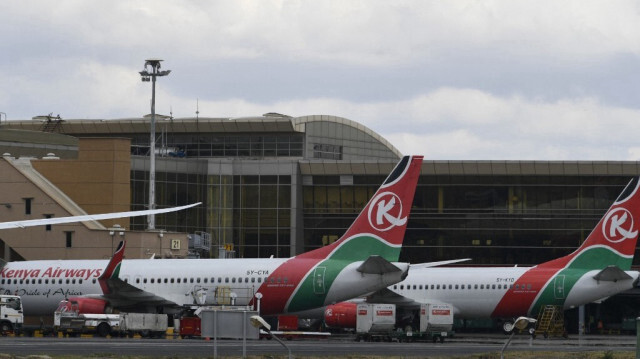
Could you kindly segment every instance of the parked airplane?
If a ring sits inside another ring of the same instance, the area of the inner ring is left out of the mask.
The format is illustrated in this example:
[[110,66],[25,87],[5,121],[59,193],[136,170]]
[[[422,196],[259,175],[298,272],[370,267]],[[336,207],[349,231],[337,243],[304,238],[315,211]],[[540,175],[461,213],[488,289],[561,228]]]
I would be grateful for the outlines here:
[[61,300],[72,296],[88,311],[107,311],[111,308],[152,311],[171,313],[188,304],[255,304],[263,315],[300,311],[342,301],[384,288],[405,279],[409,263],[397,263],[422,162],[422,156],[406,156],[401,160],[343,236],[334,243],[291,258],[245,259],[199,259],[123,260],[124,246],[120,246],[111,260],[75,260],[11,262],[0,271],[0,293],[16,293],[22,296],[25,315],[50,315]]
[[445,303],[453,305],[456,318],[506,318],[504,329],[509,330],[512,323],[508,320],[520,316],[536,316],[545,305],[561,306],[567,309],[601,300],[634,287],[638,283],[639,272],[630,270],[636,246],[640,221],[640,198],[639,181],[636,176],[626,187],[581,246],[571,254],[533,267],[465,268],[412,268],[405,280],[371,296],[368,301],[395,303],[412,306],[422,303]]

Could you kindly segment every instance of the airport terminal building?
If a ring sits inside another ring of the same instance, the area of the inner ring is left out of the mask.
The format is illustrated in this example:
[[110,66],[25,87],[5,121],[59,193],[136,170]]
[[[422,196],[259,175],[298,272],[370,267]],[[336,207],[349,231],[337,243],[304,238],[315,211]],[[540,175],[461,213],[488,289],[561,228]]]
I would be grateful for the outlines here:
[[[201,206],[179,214],[157,216],[156,227],[175,232],[198,233],[211,239],[202,255],[216,257],[220,246],[233,250],[236,257],[288,257],[327,244],[339,238],[402,155],[391,143],[359,123],[335,116],[314,116],[292,117],[271,113],[259,117],[239,118],[162,118],[157,121],[156,203],[161,207],[203,202]],[[426,155],[416,193],[401,259],[415,263],[456,258],[472,258],[475,265],[533,265],[569,253],[581,243],[632,176],[640,174],[639,162],[598,161],[433,161]],[[2,130],[26,130],[79,138],[121,138],[130,140],[130,210],[144,210],[148,205],[149,151],[149,118],[110,120],[84,120],[12,121],[1,124]],[[142,231],[146,228],[146,218],[131,218],[130,229]],[[2,149],[14,155],[22,150],[14,147]],[[62,150],[47,148],[43,151],[63,154]],[[64,156],[75,156],[72,145]]]
[[[203,202],[200,206],[175,214],[157,216],[155,227],[179,237],[178,233],[189,233],[190,254],[205,257],[288,257],[331,243],[339,238],[402,156],[394,146],[372,130],[352,120],[324,115],[293,117],[269,112],[262,116],[242,118],[158,118],[156,122],[156,203],[161,207]],[[586,237],[631,178],[640,174],[639,161],[458,161],[430,160],[426,153],[412,208],[401,260],[415,263],[472,257],[468,265],[491,266],[534,265],[572,252]],[[84,209],[91,214],[125,209],[140,210],[147,208],[150,153],[150,118],[96,120],[48,118],[23,121],[11,121],[0,124],[0,148],[5,154],[4,159],[26,156],[56,158],[65,161],[84,159],[82,163],[65,169],[47,168],[48,162],[34,159],[34,167],[55,178],[67,170],[67,177],[75,177],[74,171],[82,171],[82,181],[96,183],[92,189],[82,188],[68,179],[66,189],[71,198],[85,198],[86,203],[96,203],[86,192],[96,193],[107,187],[108,196],[99,196],[100,207]],[[47,258],[46,253],[57,253],[59,258],[86,258],[89,252],[102,259],[111,252],[113,239],[99,252],[97,242],[91,242],[90,251],[73,251],[89,234],[79,231],[70,249],[65,241],[34,242],[34,248],[25,249],[25,240],[17,249],[4,240],[4,260]],[[163,242],[162,235],[146,238],[146,217],[135,217],[126,226],[128,236],[141,236],[134,256],[143,258],[151,252],[163,257],[182,257],[187,255],[186,244],[173,251],[173,242]],[[9,213],[33,195],[11,188],[13,179],[4,179],[0,210]],[[100,166],[89,166],[96,161],[102,161]],[[629,313],[616,313],[618,318]]]

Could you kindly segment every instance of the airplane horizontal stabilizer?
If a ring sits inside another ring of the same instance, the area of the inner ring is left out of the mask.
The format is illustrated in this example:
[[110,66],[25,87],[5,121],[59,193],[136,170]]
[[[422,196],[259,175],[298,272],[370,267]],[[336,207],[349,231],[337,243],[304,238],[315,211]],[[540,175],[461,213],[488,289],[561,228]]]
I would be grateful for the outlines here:
[[402,270],[400,269],[382,257],[377,255],[372,255],[359,266],[356,270],[359,272],[367,274],[380,274],[397,272]]
[[631,279],[632,277],[617,266],[611,265],[602,270],[596,274],[593,278],[598,281],[604,281],[617,282],[618,280],[622,280]]
[[410,265],[410,269],[424,268],[434,267],[452,264],[471,260],[471,258],[463,258],[465,259],[460,259],[441,261],[424,263],[416,264],[412,264]]

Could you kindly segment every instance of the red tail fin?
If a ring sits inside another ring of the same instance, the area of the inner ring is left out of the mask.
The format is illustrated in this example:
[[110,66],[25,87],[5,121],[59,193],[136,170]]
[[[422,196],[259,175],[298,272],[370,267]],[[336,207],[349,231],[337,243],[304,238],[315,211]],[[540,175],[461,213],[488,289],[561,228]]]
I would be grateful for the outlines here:
[[[397,261],[407,225],[409,213],[412,205],[417,183],[420,173],[423,156],[405,156],[400,161],[342,237],[331,245],[300,255],[306,257],[323,258],[336,248],[344,245],[346,241],[358,240],[357,253],[349,252],[347,260],[362,260],[373,254],[379,254],[391,261]],[[381,245],[387,247],[383,253],[373,253],[379,249]]]
[[109,294],[109,289],[106,282],[109,279],[113,278],[117,278],[119,274],[120,266],[124,256],[125,247],[126,241],[121,241],[118,246],[115,252],[101,276],[98,279],[100,285],[102,289],[104,294]]
[[625,270],[629,269],[634,255],[640,226],[640,201],[639,178],[635,177],[628,184],[583,243],[576,251],[566,256],[544,264],[544,266],[564,266],[571,261],[574,261],[584,253],[593,249],[599,249],[597,254],[589,255],[589,259],[580,261],[580,268],[602,269],[608,265],[616,265]]

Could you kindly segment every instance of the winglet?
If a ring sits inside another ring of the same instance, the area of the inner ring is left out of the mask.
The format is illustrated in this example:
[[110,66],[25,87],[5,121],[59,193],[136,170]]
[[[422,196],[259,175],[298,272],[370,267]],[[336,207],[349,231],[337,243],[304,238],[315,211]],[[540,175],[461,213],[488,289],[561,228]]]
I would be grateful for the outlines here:
[[100,285],[104,294],[109,294],[109,288],[107,284],[107,280],[111,279],[118,278],[122,260],[123,260],[126,242],[123,239],[119,244],[114,254],[110,260],[105,270],[102,274],[98,279]]
[[402,271],[400,269],[382,257],[377,255],[372,255],[359,266],[356,270],[361,273],[366,274],[381,274]]

